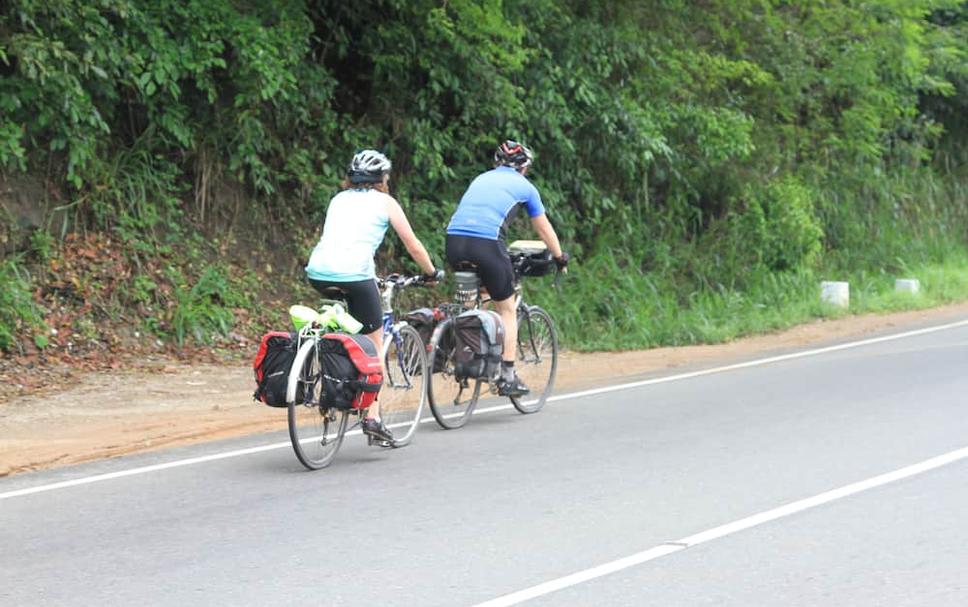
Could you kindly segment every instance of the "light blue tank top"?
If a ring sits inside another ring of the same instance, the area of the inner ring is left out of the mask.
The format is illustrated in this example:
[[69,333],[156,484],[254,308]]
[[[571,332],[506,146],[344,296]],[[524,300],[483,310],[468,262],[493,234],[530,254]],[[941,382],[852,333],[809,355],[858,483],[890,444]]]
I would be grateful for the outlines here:
[[338,282],[351,282],[375,278],[374,254],[383,240],[389,223],[388,204],[393,197],[373,189],[358,190],[344,190],[332,198],[327,211],[321,239],[313,250],[305,270],[311,279]]

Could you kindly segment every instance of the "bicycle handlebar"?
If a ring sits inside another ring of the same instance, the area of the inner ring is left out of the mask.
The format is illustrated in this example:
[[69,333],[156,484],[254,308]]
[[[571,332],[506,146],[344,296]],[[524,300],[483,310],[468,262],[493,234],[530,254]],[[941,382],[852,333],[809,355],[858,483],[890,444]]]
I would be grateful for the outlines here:
[[[509,254],[512,264],[513,269],[518,281],[526,276],[522,273],[524,270],[523,266],[530,258],[529,253],[519,252]],[[550,263],[553,263],[555,268],[555,277],[553,281],[553,286],[558,289],[565,266],[560,265],[553,257]]]
[[390,274],[385,277],[378,279],[378,283],[381,288],[391,285],[396,289],[401,289],[413,286],[427,287],[434,286],[444,278],[445,274],[444,270],[439,270],[433,275],[429,275],[409,276],[397,273]]

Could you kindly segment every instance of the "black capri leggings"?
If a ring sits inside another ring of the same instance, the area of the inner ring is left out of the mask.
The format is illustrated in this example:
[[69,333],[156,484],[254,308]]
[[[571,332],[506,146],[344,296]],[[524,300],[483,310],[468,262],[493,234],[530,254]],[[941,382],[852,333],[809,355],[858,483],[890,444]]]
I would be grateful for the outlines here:
[[372,279],[350,282],[344,282],[322,281],[309,278],[310,284],[322,295],[326,296],[324,289],[332,287],[338,287],[344,291],[349,313],[363,325],[361,332],[367,334],[382,328],[383,320],[382,302],[376,281]]

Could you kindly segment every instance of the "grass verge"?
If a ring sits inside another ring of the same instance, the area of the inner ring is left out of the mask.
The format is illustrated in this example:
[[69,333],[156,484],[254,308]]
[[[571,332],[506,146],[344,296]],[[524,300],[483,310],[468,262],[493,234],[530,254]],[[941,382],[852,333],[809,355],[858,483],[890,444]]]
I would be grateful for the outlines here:
[[[968,251],[950,255],[945,261],[907,265],[901,273],[859,271],[827,275],[812,271],[793,273],[764,273],[747,277],[747,286],[741,290],[718,285],[705,285],[690,289],[674,281],[628,271],[606,256],[594,259],[585,267],[576,267],[557,293],[547,285],[530,289],[529,297],[548,309],[557,320],[561,338],[569,348],[580,351],[617,350],[722,342],[753,334],[771,332],[819,318],[831,318],[864,313],[881,313],[929,308],[968,299]],[[850,309],[844,310],[820,303],[820,280],[842,280],[850,282]],[[921,284],[921,292],[915,295],[895,292],[895,278],[918,278]]]

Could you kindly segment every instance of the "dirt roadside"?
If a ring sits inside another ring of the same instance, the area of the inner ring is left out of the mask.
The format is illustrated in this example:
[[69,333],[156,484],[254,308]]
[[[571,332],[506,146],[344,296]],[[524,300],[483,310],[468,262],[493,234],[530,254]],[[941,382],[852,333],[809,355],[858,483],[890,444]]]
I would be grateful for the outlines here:
[[[0,476],[178,445],[286,428],[285,410],[268,408],[252,401],[253,379],[251,369],[243,365],[165,365],[156,374],[134,371],[90,375],[59,393],[28,397],[0,405]],[[815,321],[783,332],[748,338],[725,344],[610,353],[564,353],[560,361],[556,391],[561,391],[681,366],[710,365],[785,349],[862,336],[896,327],[968,319],[968,302],[930,310],[881,315],[858,316],[829,321]]]

